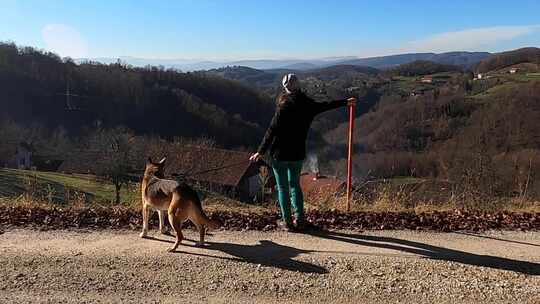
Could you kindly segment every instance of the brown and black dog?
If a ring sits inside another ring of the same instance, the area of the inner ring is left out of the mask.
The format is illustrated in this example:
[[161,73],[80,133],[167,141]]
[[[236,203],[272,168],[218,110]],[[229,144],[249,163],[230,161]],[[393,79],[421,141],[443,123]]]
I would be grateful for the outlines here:
[[217,222],[209,219],[203,211],[201,202],[197,193],[190,187],[186,184],[172,180],[164,179],[164,168],[166,157],[157,163],[152,162],[151,158],[147,159],[141,190],[142,194],[143,214],[143,229],[140,235],[143,238],[147,236],[150,207],[159,212],[160,226],[160,232],[165,233],[164,219],[166,210],[169,222],[176,234],[176,241],[173,247],[169,248],[168,251],[175,251],[182,241],[183,237],[181,230],[181,226],[184,221],[189,219],[197,227],[200,237],[197,245],[202,246],[207,228],[214,229],[220,225]]

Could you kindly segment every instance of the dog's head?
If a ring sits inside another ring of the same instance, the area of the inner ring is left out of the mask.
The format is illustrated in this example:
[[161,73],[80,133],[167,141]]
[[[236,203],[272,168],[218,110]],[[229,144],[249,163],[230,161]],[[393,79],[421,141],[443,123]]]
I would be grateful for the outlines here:
[[145,175],[150,176],[155,176],[159,178],[163,178],[164,176],[164,166],[166,161],[166,157],[164,157],[161,161],[157,162],[158,163],[152,161],[151,157],[148,157],[145,168]]

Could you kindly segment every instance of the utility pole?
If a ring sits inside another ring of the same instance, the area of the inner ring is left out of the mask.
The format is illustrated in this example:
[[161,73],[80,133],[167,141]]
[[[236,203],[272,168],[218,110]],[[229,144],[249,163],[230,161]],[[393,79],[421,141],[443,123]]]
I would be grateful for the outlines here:
[[347,193],[346,200],[347,198],[346,207],[347,212],[350,212],[351,207],[352,195],[352,186],[353,178],[352,176],[353,172],[352,168],[353,164],[352,160],[353,156],[353,144],[354,130],[355,110],[356,108],[354,103],[349,106],[349,125],[348,148],[347,171],[347,190],[346,195]]
[[73,94],[71,93],[70,84],[69,80],[67,80],[66,85],[66,91],[67,92],[58,94],[66,97],[66,110],[71,111],[80,111],[81,109],[72,103],[72,97],[81,98],[87,98],[87,96],[82,96],[77,94]]

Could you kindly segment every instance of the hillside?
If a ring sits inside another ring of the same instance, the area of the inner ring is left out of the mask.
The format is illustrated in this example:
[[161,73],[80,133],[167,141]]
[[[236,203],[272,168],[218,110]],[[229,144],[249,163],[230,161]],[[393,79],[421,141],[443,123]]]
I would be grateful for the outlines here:
[[3,42],[0,46],[0,105],[3,109],[0,118],[28,125],[38,123],[51,130],[62,127],[70,134],[75,136],[92,126],[111,127],[122,125],[133,130],[139,135],[156,134],[169,138],[178,136],[187,137],[211,136],[220,144],[228,147],[256,145],[271,117],[274,106],[272,102],[258,93],[235,82],[218,77],[189,73],[182,73],[157,67],[137,68],[120,63],[106,65],[89,62],[78,65],[69,60],[63,60],[54,54],[27,47],[23,48]]
[[368,58],[348,60],[340,62],[339,64],[350,65],[356,65],[373,67],[379,69],[385,69],[420,60],[425,61],[430,61],[441,64],[459,66],[465,68],[470,68],[480,61],[490,56],[490,54],[486,52],[450,52],[441,54],[429,53],[423,53],[403,54]]
[[420,76],[439,73],[448,72],[458,72],[462,70],[458,66],[442,64],[424,60],[418,60],[413,62],[401,65],[390,69],[386,71],[389,75],[404,76]]
[[289,70],[261,70],[243,66],[229,66],[222,68],[209,70],[205,72],[200,72],[201,74],[222,77],[226,79],[237,81],[248,87],[256,89],[269,95],[276,94],[276,87],[280,84],[282,76],[286,73],[295,71]]
[[300,75],[306,77],[317,77],[323,79],[333,79],[346,76],[355,76],[355,74],[361,74],[373,76],[377,75],[379,72],[379,70],[371,67],[366,66],[348,65],[335,65],[327,67],[307,70],[302,72],[301,71]]
[[[455,79],[445,84],[425,84],[417,82],[411,76],[396,80],[397,87],[406,84],[419,93],[408,95],[385,94],[371,111],[357,119],[355,133],[356,146],[355,169],[356,175],[365,178],[391,178],[397,176],[408,176],[436,178],[452,185],[439,186],[440,190],[432,190],[441,195],[451,189],[460,189],[465,200],[476,200],[480,197],[506,196],[540,197],[540,180],[535,172],[540,172],[540,138],[538,134],[540,118],[540,78],[532,74],[503,74],[491,74],[489,79],[471,79],[467,74],[451,76]],[[333,159],[327,169],[335,167],[344,169],[344,151],[347,140],[347,122],[323,135],[328,147],[319,153],[325,160]],[[422,92],[419,88],[427,85],[427,90]]]
[[327,81],[347,80],[349,83],[353,80],[361,78],[365,80],[371,77],[375,77],[379,72],[379,70],[369,67],[350,65],[335,65],[327,67],[305,70],[306,71],[283,69],[259,70],[244,66],[231,66],[223,68],[210,70],[201,73],[213,76],[217,76],[232,80],[238,81],[247,86],[265,92],[274,98],[281,89],[281,80],[283,76],[288,73],[295,73],[302,79],[308,83],[314,79],[326,82]]
[[[495,176],[521,180],[528,155],[534,155],[539,147],[534,130],[540,120],[534,96],[540,95],[537,83],[539,79],[534,50],[529,48],[505,53],[483,61],[481,65],[489,65],[496,69],[483,80],[473,79],[472,73],[463,71],[463,67],[424,60],[409,62],[381,72],[375,69],[350,65],[338,65],[305,71],[297,71],[308,94],[319,100],[338,98],[351,94],[358,96],[360,101],[358,109],[357,151],[364,153],[357,161],[358,176],[384,177],[403,176],[437,176],[445,179],[463,176],[464,170],[478,164],[466,154],[481,146],[486,149],[483,156],[490,160],[490,166],[495,166],[497,157],[504,159]],[[311,153],[318,154],[325,171],[343,171],[344,146],[346,142],[347,116],[342,110],[321,115],[314,124],[315,137],[311,138],[309,145]],[[393,57],[394,62],[426,57],[448,62],[469,56],[475,60],[487,57],[487,53],[464,53],[456,52],[436,55],[426,54]],[[278,92],[280,88],[280,76],[287,71],[259,71],[255,75],[260,79],[265,79],[264,85],[267,92]],[[249,81],[253,71],[237,68],[234,75],[250,86],[256,87],[260,84]],[[511,75],[507,68],[499,71],[504,64],[493,65],[506,57],[512,58],[507,62],[520,71]],[[510,159],[520,160],[521,171],[503,174],[503,169],[513,171],[508,167]],[[501,125],[511,129],[519,125],[519,131],[510,138]],[[473,141],[486,137],[484,147]],[[509,186],[507,180],[507,191],[516,191],[516,185]],[[489,122],[495,126],[488,130],[484,124]],[[509,113],[523,113],[515,117]],[[534,156],[531,166],[535,166]]]
[[511,51],[499,53],[492,56],[479,62],[475,69],[478,73],[483,73],[500,69],[517,64],[524,63],[529,63],[533,64],[540,65],[540,48],[535,48],[531,47],[529,48],[523,48]]
[[[537,170],[540,145],[537,134],[540,112],[538,108],[540,92],[537,57],[538,49],[529,48],[500,54],[482,62],[478,67],[491,70],[485,77],[480,79],[456,66],[421,60],[404,64],[382,72],[371,67],[340,65],[295,72],[300,76],[305,91],[316,100],[328,100],[358,96],[355,169],[357,178],[392,178],[397,176],[432,177],[462,185],[474,185],[492,179],[500,184],[491,188],[506,194],[531,193],[539,179],[527,173]],[[4,44],[0,50],[0,101],[4,110],[0,118],[37,126],[23,131],[6,122],[7,134],[21,134],[34,138],[47,137],[60,148],[66,133],[73,135],[86,134],[87,145],[72,144],[77,150],[92,146],[92,134],[125,134],[127,142],[140,135],[160,136],[169,140],[175,137],[214,138],[219,145],[227,147],[254,147],[261,138],[275,107],[272,100],[281,90],[281,77],[292,70],[259,70],[241,66],[236,66],[196,73],[185,73],[157,68],[135,68],[118,63],[106,65],[92,63],[76,64],[33,49]],[[343,108],[320,115],[314,122],[307,145],[309,153],[319,155],[323,170],[342,175],[347,131],[347,109]],[[101,129],[123,125],[130,131],[120,129],[109,133]],[[508,70],[508,64],[520,71],[512,73]],[[46,135],[42,132],[43,126],[52,132]],[[103,149],[98,144],[93,149]]]
[[[305,71],[297,71],[308,94],[319,100],[338,98],[349,95],[358,96],[360,101],[357,111],[355,174],[359,179],[390,178],[405,176],[436,178],[448,182],[461,189],[475,187],[492,195],[540,195],[536,189],[540,189],[539,180],[529,173],[540,171],[540,140],[537,134],[540,118],[539,100],[540,86],[539,67],[536,60],[534,47],[500,54],[479,64],[492,70],[482,79],[474,78],[473,74],[458,66],[422,60],[406,63],[384,71],[351,65],[338,65]],[[334,111],[323,115],[316,120],[313,126],[314,134],[308,143],[309,153],[318,155],[323,171],[343,174],[348,123],[345,111]],[[253,71],[243,68],[233,68],[235,77],[250,86],[259,87],[258,83],[252,82],[250,77],[263,80],[265,91],[277,93],[280,89],[280,78],[287,70]],[[452,53],[445,56],[459,58],[459,53]],[[510,67],[518,71],[511,74]],[[476,54],[478,59],[486,54]],[[433,189],[434,193],[444,193]]]

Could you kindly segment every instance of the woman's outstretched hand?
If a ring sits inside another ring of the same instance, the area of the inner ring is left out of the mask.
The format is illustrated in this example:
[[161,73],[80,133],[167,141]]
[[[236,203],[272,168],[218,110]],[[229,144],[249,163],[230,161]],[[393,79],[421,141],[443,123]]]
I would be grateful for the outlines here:
[[255,153],[248,159],[252,162],[255,162],[259,160],[260,160],[261,156],[259,153]]
[[357,101],[355,97],[351,97],[347,99],[347,104],[348,106],[352,106],[356,104],[356,100]]

